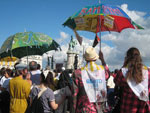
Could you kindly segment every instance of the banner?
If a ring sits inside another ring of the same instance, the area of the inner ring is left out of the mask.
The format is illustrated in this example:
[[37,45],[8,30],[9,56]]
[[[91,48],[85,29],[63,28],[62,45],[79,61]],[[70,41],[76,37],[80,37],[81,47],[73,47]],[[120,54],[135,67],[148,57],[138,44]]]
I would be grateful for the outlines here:
[[107,27],[112,29],[114,25],[114,18],[108,15],[104,16],[104,25]]

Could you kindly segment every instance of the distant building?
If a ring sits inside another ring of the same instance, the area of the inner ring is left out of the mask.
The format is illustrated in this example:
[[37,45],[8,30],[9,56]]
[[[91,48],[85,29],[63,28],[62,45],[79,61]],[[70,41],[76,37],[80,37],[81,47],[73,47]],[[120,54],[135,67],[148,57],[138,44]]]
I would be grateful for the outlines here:
[[41,65],[41,69],[42,67],[42,56],[38,55],[32,55],[30,56],[26,57],[28,56],[21,58],[21,62],[25,64],[27,64],[32,61],[36,61],[37,63]]

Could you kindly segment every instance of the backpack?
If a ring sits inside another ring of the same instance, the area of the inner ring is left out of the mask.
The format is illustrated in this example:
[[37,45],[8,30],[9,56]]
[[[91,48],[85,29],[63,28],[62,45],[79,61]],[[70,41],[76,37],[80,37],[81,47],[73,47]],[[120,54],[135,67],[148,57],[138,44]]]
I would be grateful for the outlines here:
[[40,97],[47,88],[45,88],[41,90],[38,95],[34,98],[30,107],[30,111],[29,109],[30,113],[44,113],[44,109],[42,103],[40,99]]

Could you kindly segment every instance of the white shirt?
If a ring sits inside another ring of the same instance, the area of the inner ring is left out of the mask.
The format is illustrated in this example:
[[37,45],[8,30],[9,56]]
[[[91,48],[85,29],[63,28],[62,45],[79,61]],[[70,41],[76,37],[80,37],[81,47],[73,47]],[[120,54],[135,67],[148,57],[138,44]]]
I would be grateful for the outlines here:
[[59,80],[61,74],[59,72],[58,75],[56,77],[57,80]]
[[109,87],[110,88],[114,88],[115,86],[115,84],[113,80],[115,79],[111,76],[110,76],[108,80],[107,84]]
[[4,82],[7,78],[4,76],[3,76],[0,81],[0,85],[2,86]]
[[4,88],[8,91],[9,91],[9,81],[13,78],[10,77],[8,78],[4,81],[4,82],[2,86]]

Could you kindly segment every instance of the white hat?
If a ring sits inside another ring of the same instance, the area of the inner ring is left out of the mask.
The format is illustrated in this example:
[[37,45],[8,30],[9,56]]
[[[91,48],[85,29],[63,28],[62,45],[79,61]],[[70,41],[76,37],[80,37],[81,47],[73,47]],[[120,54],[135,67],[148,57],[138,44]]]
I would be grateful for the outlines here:
[[88,47],[85,51],[85,55],[84,53],[85,60],[91,61],[96,60],[99,58],[99,57],[94,48],[90,46],[91,47]]
[[16,70],[22,70],[28,67],[26,66],[28,65],[20,63],[16,65]]
[[65,67],[62,67],[62,71],[66,70],[65,69]]

